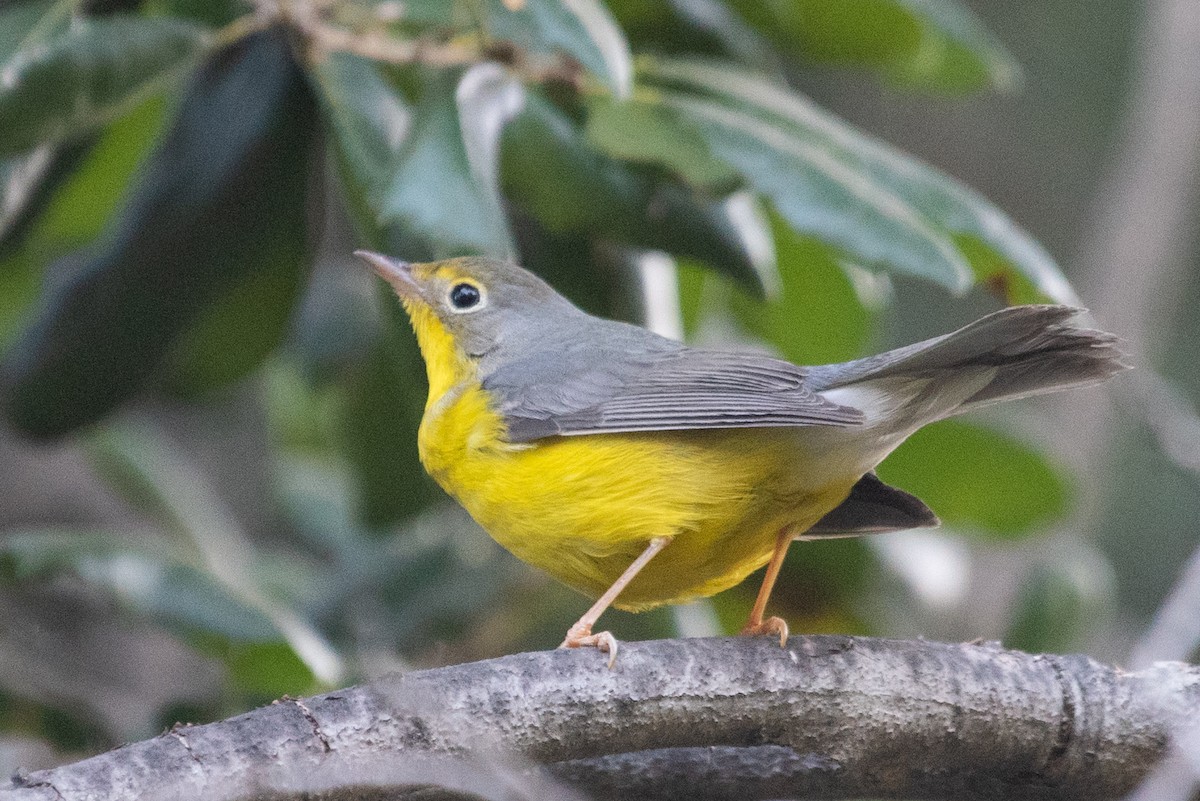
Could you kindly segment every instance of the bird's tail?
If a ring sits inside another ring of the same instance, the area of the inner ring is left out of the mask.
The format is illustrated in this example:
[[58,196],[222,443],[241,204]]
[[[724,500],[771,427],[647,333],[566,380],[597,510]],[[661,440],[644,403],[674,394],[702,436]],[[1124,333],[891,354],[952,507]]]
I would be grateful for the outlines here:
[[920,424],[995,403],[1099,382],[1127,368],[1114,335],[1073,324],[1085,310],[1060,305],[1025,305],[1000,310],[949,334],[853,362],[813,368],[808,377],[814,389],[840,399],[858,388],[869,394],[871,387],[889,387],[889,393],[903,387],[912,387],[911,395],[899,400],[899,406],[912,409]]

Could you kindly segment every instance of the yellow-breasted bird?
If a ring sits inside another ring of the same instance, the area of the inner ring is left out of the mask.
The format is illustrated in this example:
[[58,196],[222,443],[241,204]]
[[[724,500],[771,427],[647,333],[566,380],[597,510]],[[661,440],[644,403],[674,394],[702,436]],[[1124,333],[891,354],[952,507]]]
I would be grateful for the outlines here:
[[1125,368],[1112,335],[1072,324],[1080,309],[1051,305],[1017,306],[998,311],[953,333],[864,359],[808,368],[762,355],[691,348],[629,324],[597,318],[583,312],[530,272],[510,263],[475,257],[411,264],[371,252],[357,251],[396,291],[411,320],[428,371],[429,395],[417,440],[424,467],[501,545],[597,601],[565,636],[564,647],[595,646],[615,659],[616,641],[609,632],[592,633],[593,624],[609,605],[635,611],[717,594],[765,564],[769,567],[744,633],[788,634],[784,620],[762,617],[773,584],[791,540],[863,534],[937,525],[937,518],[918,498],[880,482],[871,470],[922,425],[993,403],[1098,382]]

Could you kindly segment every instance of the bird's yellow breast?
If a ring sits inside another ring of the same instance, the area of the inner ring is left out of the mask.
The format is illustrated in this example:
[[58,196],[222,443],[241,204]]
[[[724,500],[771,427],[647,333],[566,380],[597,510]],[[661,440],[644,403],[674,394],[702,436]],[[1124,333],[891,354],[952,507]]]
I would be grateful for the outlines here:
[[503,424],[478,384],[464,384],[430,406],[421,428],[418,447],[427,470],[494,538],[520,558],[547,571],[570,586],[595,597],[608,587],[646,546],[651,538],[664,535],[676,538],[622,593],[617,606],[638,609],[710,595],[736,584],[768,560],[778,532],[784,525],[805,529],[845,497],[852,481],[813,490],[795,479],[786,435],[766,430],[666,432],[550,438],[523,446],[506,443]]
[[428,318],[419,337],[430,375],[430,393],[417,442],[424,467],[496,540],[519,557],[588,595],[600,595],[656,536],[675,538],[623,591],[616,606],[635,610],[710,595],[736,584],[769,559],[779,529],[789,525],[804,530],[843,500],[857,476],[826,483],[794,468],[804,445],[791,429],[757,429],[684,431],[552,437],[525,444],[509,443],[503,421],[476,376],[471,362],[456,353],[451,338]]

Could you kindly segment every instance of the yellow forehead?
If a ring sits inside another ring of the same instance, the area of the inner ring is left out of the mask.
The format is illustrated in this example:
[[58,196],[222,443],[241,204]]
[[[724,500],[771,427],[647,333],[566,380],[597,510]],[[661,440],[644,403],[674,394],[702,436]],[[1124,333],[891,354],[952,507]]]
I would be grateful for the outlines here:
[[481,283],[479,277],[470,270],[467,265],[463,264],[456,260],[414,264],[411,269],[419,281],[441,281],[447,283],[453,283],[461,281],[468,281],[477,285]]

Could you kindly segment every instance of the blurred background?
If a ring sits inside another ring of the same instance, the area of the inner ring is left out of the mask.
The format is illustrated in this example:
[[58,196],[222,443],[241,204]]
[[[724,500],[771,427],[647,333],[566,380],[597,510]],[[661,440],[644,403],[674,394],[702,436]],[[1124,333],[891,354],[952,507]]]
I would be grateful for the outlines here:
[[[1200,492],[1200,315],[1195,164],[1200,157],[1200,7],[1185,0],[955,2],[567,2],[261,2],[7,0],[0,12],[0,540],[0,771],[42,767],[152,735],[174,723],[216,720],[287,694],[300,696],[398,671],[554,647],[589,602],[503,552],[421,472],[414,442],[425,394],[423,367],[399,305],[349,253],[365,245],[415,260],[475,251],[514,256],[590,311],[644,322],[702,343],[764,348],[803,364],[847,359],[948,331],[1008,302],[1077,301],[1122,338],[1137,370],[1101,387],[1006,406],[923,430],[879,468],[882,478],[922,497],[944,520],[942,529],[794,546],[771,604],[794,630],[953,640],[994,639],[1028,651],[1081,652],[1125,666],[1192,656],[1200,634]],[[759,583],[693,605],[601,620],[621,640],[736,632]]]

